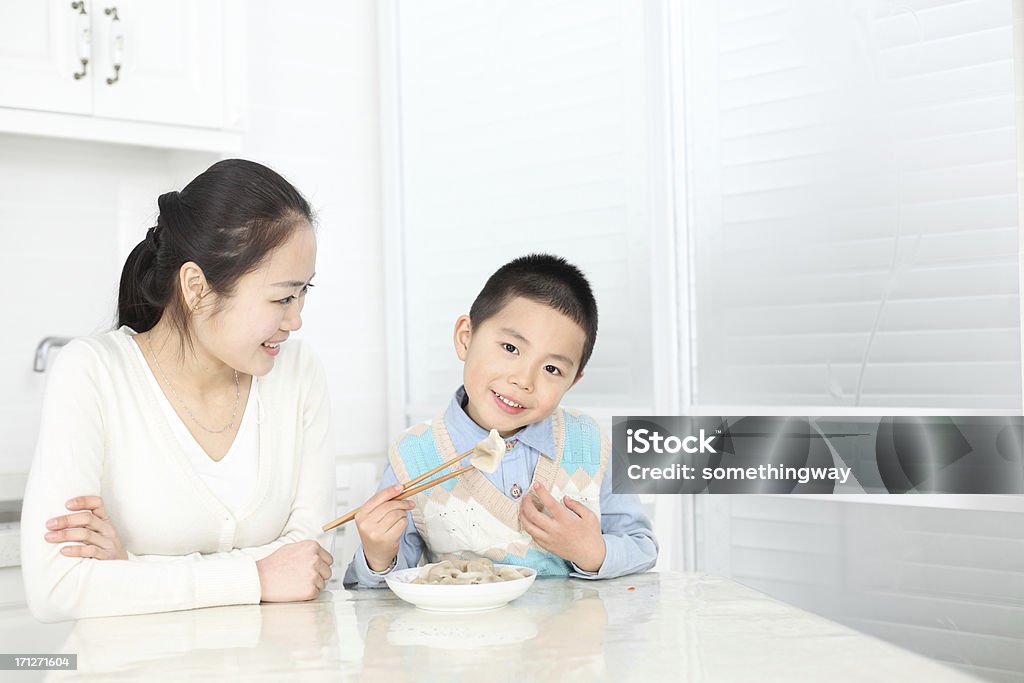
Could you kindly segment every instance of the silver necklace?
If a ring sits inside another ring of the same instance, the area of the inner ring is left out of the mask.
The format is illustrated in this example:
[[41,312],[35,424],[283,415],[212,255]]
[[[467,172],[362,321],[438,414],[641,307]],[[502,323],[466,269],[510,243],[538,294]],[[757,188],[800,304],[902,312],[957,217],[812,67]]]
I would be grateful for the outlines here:
[[236,393],[234,406],[232,415],[228,424],[218,430],[211,429],[202,424],[195,416],[184,401],[180,397],[164,371],[155,353],[151,340],[151,334],[147,334],[147,343],[155,364],[157,368],[171,392],[173,396],[184,409],[194,423],[205,431],[214,434],[219,434],[233,428],[238,409],[240,396],[239,379],[237,370],[234,370],[234,380]]

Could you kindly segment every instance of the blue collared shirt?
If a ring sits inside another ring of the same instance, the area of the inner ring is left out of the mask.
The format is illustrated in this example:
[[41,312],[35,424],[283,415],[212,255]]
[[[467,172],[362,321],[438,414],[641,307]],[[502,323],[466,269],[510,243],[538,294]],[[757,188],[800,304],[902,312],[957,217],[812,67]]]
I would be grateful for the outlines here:
[[[606,549],[605,561],[597,573],[583,571],[573,564],[570,573],[573,577],[593,579],[610,578],[644,571],[652,567],[657,559],[658,547],[651,525],[643,511],[637,495],[631,494],[612,494],[612,472],[606,471],[600,487],[601,526]],[[500,468],[494,473],[481,473],[509,498],[519,500],[527,492],[539,459],[554,452],[554,438],[551,416],[544,420],[527,425],[508,440],[513,446],[502,459]],[[457,452],[467,452],[489,433],[474,422],[463,409],[465,390],[461,386],[456,392],[444,415],[445,425]],[[375,572],[369,568],[360,544],[342,582],[347,587],[381,587],[386,585],[383,577],[388,573]],[[408,511],[406,528],[400,540],[399,552],[393,570],[417,566],[423,553],[423,541],[412,522],[412,514]],[[389,463],[383,475],[379,490],[399,483]],[[518,486],[519,496],[512,493]],[[468,464],[469,456],[461,464]]]

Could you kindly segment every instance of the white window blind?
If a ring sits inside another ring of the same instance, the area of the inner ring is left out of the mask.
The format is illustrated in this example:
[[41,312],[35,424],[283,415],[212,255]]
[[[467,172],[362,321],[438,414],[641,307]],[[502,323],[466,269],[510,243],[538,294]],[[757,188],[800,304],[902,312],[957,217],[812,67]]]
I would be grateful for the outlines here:
[[1011,0],[923,0],[832,2],[809,0],[724,0],[683,4],[686,83],[685,105],[687,196],[692,213],[690,262],[695,272],[694,403],[706,405],[875,406],[1021,409],[1017,162]]
[[462,366],[453,352],[452,333],[456,316],[466,312],[490,273],[512,258],[541,250],[561,255],[582,268],[592,282],[600,310],[600,334],[584,380],[566,396],[566,404],[605,413],[650,411],[652,389],[648,156],[643,7],[640,3],[611,0],[540,2],[437,0],[430,2],[396,2],[392,5],[396,62],[393,105],[397,132],[398,235],[404,332],[404,419],[414,421],[439,415],[462,378]]

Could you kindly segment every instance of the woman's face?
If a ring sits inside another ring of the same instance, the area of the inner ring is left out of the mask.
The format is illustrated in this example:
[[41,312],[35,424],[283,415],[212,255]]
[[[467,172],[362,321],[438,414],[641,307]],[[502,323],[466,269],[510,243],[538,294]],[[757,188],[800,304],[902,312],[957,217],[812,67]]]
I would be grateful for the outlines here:
[[256,376],[264,376],[272,369],[281,344],[302,325],[301,315],[306,294],[315,271],[316,243],[312,228],[306,223],[295,229],[290,237],[281,247],[270,253],[259,268],[241,277],[232,295],[218,301],[213,293],[204,297],[200,309],[192,316],[197,344],[221,361],[239,372]]

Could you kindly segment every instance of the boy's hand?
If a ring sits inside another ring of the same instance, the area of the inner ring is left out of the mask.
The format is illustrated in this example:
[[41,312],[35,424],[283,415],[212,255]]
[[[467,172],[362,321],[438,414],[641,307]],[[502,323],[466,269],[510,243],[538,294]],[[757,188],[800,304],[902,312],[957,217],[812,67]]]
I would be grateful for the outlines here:
[[[585,506],[567,496],[563,497],[564,506],[554,499],[546,489],[537,483],[520,505],[520,522],[522,527],[541,548],[573,563],[582,570],[597,573],[603,564],[606,551],[599,518]],[[538,509],[535,500],[544,507],[545,513]]]
[[382,572],[388,568],[397,554],[401,537],[407,525],[406,512],[414,508],[415,504],[410,500],[393,500],[404,489],[400,483],[378,492],[364,503],[354,518],[368,566],[373,571]]

